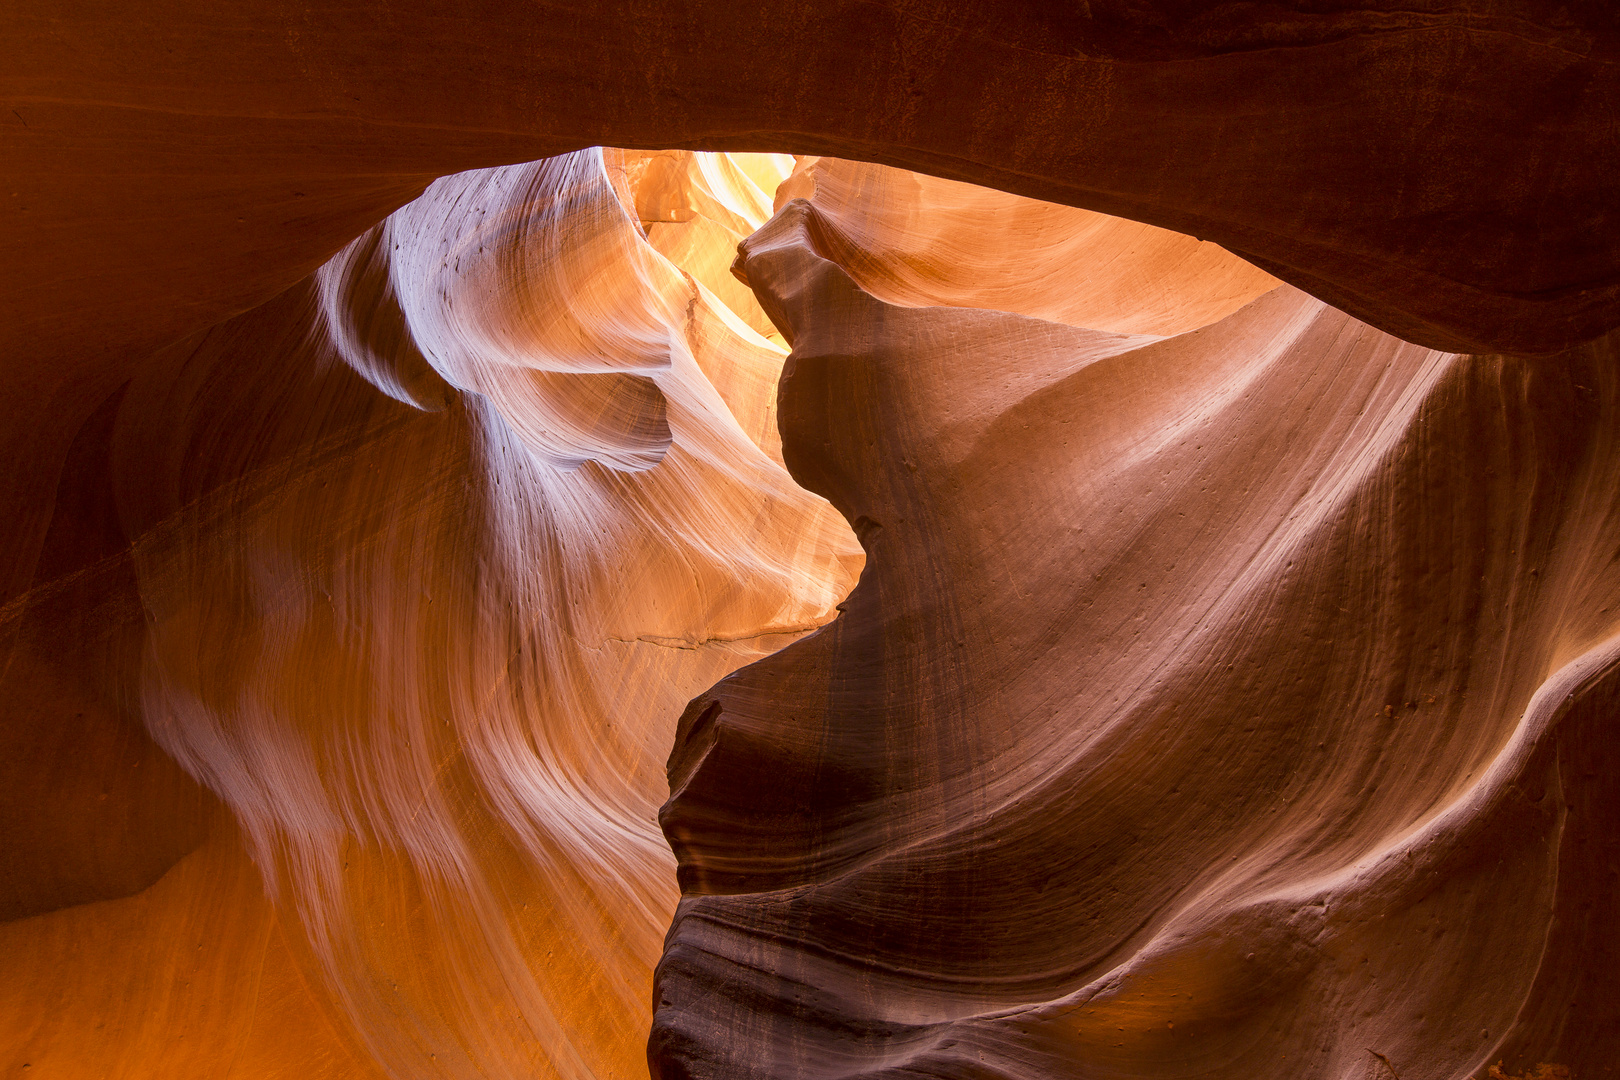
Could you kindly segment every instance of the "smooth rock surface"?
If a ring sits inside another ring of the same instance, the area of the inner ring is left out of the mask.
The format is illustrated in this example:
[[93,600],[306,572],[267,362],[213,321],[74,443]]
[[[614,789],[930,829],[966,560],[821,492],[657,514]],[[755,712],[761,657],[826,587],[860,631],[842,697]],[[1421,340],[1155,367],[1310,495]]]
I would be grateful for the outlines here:
[[220,4],[180,0],[136,7],[23,0],[0,10],[8,63],[0,69],[0,176],[7,226],[0,233],[0,459],[0,516],[15,532],[0,564],[0,604],[31,586],[73,437],[147,353],[271,300],[440,176],[607,144],[826,154],[882,162],[1152,223],[1220,244],[1382,329],[1437,348],[1551,354],[1620,326],[1620,134],[1610,112],[1620,92],[1620,16],[1609,0],[1098,0],[963,7],[933,0],[607,3],[392,3]]
[[[33,1076],[628,1077],[643,1074],[651,974],[675,900],[673,860],[654,818],[667,793],[662,766],[683,701],[720,677],[829,619],[863,560],[845,522],[782,469],[774,425],[775,380],[785,353],[699,283],[648,243],[634,214],[637,188],[592,152],[446,178],[274,301],[148,358],[81,437],[85,490],[57,503],[62,571],[6,608],[4,630],[30,650],[5,670],[17,776],[5,900],[13,920],[0,925],[0,1070]],[[699,226],[719,210],[707,178],[741,169],[680,153],[649,192]],[[792,160],[747,160],[773,187]],[[769,214],[770,195],[755,188],[745,229]]]
[[1620,15],[1608,0],[1123,0],[965,7],[926,0],[603,3],[108,5],[24,0],[1,11],[0,522],[0,1068],[35,1076],[542,1077],[773,1076],[1446,1078],[1554,1060],[1593,1080],[1620,1058],[1614,761],[1615,337],[1620,321]]
[[[1391,1061],[1401,1077],[1468,1078],[1495,1061],[1559,1062],[1581,1077],[1601,1076],[1620,1052],[1615,744],[1620,548],[1620,383],[1607,345],[1534,361],[1438,353],[1393,338],[1284,285],[1204,327],[1161,337],[1107,333],[996,311],[888,304],[859,287],[834,252],[872,279],[890,240],[863,251],[836,208],[797,200],[745,242],[738,266],[794,348],[783,374],[780,419],[788,468],[853,522],[869,559],[838,620],[696,697],[681,720],[661,822],[679,858],[683,897],[660,969],[650,1058],[656,1077],[1374,1077]],[[991,281],[1002,268],[987,235]]]

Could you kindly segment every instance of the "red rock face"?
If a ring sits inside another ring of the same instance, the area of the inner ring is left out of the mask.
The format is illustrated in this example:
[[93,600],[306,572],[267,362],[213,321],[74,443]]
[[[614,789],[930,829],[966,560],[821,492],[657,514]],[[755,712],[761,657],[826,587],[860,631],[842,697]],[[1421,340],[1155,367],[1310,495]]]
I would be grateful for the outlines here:
[[[779,462],[774,384],[786,351],[729,308],[653,242],[676,248],[681,229],[735,241],[770,214],[770,202],[734,161],[679,154],[656,176],[612,177],[597,150],[532,164],[447,177],[276,300],[148,358],[77,443],[85,472],[58,504],[55,574],[7,609],[1,627],[19,644],[4,674],[18,782],[8,789],[7,922],[0,924],[0,1063],[38,1076],[628,1076],[643,1072],[652,968],[676,900],[674,861],[655,823],[674,723],[689,696],[831,618],[863,561],[852,534],[830,505],[795,485]],[[626,206],[687,218],[649,240]],[[765,176],[784,161],[745,161]]]
[[1609,109],[1618,95],[1616,11],[1607,1],[1369,0],[1253,5],[1205,0],[1090,0],[1070,5],[997,4],[982,11],[915,3],[627,3],[442,6],[422,3],[234,7],[184,0],[139,8],[33,0],[0,11],[0,39],[16,43],[1,74],[6,257],[0,260],[0,325],[6,326],[0,455],[14,466],[0,484],[0,518],[23,524],[0,578],[6,597],[28,587],[72,434],[130,374],[135,358],[272,299],[441,175],[603,145],[807,152],[873,160],[1152,223],[1218,243],[1377,327],[1436,348],[1551,354],[1620,325],[1620,148]]
[[1116,1077],[1461,1078],[1552,1061],[1592,1080],[1620,1058],[1614,703],[1616,326],[1620,326],[1618,15],[1611,3],[1096,0],[1066,5],[797,4],[205,6],[186,1],[119,11],[26,2],[3,11],[6,257],[0,260],[0,521],[0,1068],[33,1076],[570,1077]]
[[6,315],[36,341],[72,341],[89,326],[120,341],[198,329],[284,289],[438,175],[603,144],[790,151],[875,160],[1154,223],[1220,243],[1382,328],[1442,348],[1548,352],[1606,332],[1620,321],[1620,226],[1612,215],[1619,150],[1610,117],[1620,33],[1608,2],[1321,0],[1258,7],[1219,0],[1091,0],[1073,5],[1001,4],[982,11],[932,3],[600,4],[478,5],[449,17],[432,4],[241,8],[229,22],[198,0],[174,0],[155,10],[16,4],[5,13],[6,39],[24,41],[0,82],[9,105],[7,188],[19,258],[5,268]]
[[1620,1037],[1614,970],[1613,890],[1596,861],[1616,852],[1607,729],[1614,706],[1617,504],[1612,354],[1591,348],[1536,362],[1437,353],[1389,337],[1284,285],[1203,328],[1166,337],[1110,335],[999,312],[884,304],[829,258],[827,215],[801,200],[744,243],[738,266],[794,346],[782,379],[780,418],[788,467],[852,521],[870,558],[838,621],[697,697],[681,720],[661,822],[679,858],[683,899],[661,963],[651,1058],[656,1076],[1345,1076],[1380,1068],[1374,1049],[1406,1075],[1463,1077],[1504,1055],[1570,1063],[1583,1076],[1607,1067]]

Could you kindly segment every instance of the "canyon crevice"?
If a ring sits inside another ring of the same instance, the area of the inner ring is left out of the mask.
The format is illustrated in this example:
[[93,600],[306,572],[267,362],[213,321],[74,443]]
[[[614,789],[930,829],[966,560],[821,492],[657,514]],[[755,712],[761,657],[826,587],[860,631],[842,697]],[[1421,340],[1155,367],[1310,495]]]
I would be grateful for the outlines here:
[[962,9],[931,3],[340,5],[114,10],[29,3],[5,11],[7,258],[0,260],[4,554],[0,576],[0,1068],[28,1077],[997,1078],[1460,1080],[1547,1064],[1596,1080],[1620,1060],[1620,701],[1620,417],[1619,16],[1607,3],[1129,0]]
[[1611,352],[1590,348],[1539,361],[1462,357],[1403,343],[1284,285],[1201,327],[1167,335],[1106,333],[1008,313],[880,302],[828,256],[847,243],[813,202],[794,201],[744,244],[739,266],[794,346],[780,389],[784,458],[796,478],[855,522],[869,561],[838,622],[726,678],[687,709],[670,763],[671,798],[660,817],[678,857],[684,898],[660,970],[653,1056],[662,1076],[1352,1076],[1386,1056],[1406,1075],[1467,1077],[1502,1057],[1557,1061],[1594,1076],[1611,1061],[1617,1024],[1611,879],[1613,789],[1607,776],[1620,599]]

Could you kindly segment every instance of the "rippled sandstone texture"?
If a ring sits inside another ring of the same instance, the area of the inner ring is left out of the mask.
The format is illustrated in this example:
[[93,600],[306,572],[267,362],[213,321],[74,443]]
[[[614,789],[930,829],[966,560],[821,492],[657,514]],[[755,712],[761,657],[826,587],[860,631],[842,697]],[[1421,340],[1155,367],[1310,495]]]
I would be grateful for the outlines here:
[[792,159],[589,151],[532,164],[447,177],[271,303],[149,357],[79,435],[51,531],[64,569],[7,606],[5,916],[0,928],[0,1068],[39,1077],[165,1076],[624,1077],[644,1075],[650,975],[676,899],[673,859],[655,824],[674,723],[685,700],[726,673],[828,620],[863,558],[844,521],[783,471],[772,413],[783,348],[749,327],[769,324],[750,300],[740,316],[703,285],[705,239],[729,262],[738,238],[771,213],[768,194]]
[[220,4],[177,0],[139,7],[19,0],[0,11],[7,63],[0,67],[0,198],[5,200],[0,300],[7,392],[0,400],[0,520],[17,523],[0,575],[6,598],[30,586],[73,435],[147,352],[267,302],[441,175],[603,145],[823,153],[884,162],[1154,223],[1219,243],[1383,329],[1443,349],[1552,353],[1620,325],[1620,137],[1610,111],[1620,91],[1618,11],[1606,0],[1302,0],[1262,5],[1234,0],[1101,0],[963,5],[908,0],[623,3],[391,3]]
[[[836,630],[699,699],[677,747],[669,825],[692,897],[670,938],[652,1054],[661,1071],[1159,1075],[1180,1071],[1383,1075],[1363,1036],[1407,1075],[1460,1076],[1492,1055],[1563,1060],[1592,1076],[1613,1060],[1613,808],[1606,740],[1608,364],[1616,321],[1615,9],[1606,3],[1091,3],[1066,8],[908,4],[230,8],[10,5],[5,27],[0,439],[3,907],[0,1047],[35,1075],[629,1075],[641,1072],[651,969],[676,891],[653,819],[672,722],[684,698],[831,615],[861,559],[835,517],[775,471],[773,325],[725,270],[724,247],[762,220],[776,164],[629,153],[434,179],[606,142],[834,153],[876,159],[1164,224],[1223,244],[1372,325],[1318,307],[1193,239],[829,160],[804,170],[787,218],[874,300],[808,304],[766,256],[751,276],[794,337],[836,346],[863,396],[806,430],[822,376],[791,383],[788,462],[853,515],[874,565]],[[1430,354],[1379,332],[1442,348],[1542,354],[1538,360]],[[939,377],[895,384],[893,355]],[[1009,336],[1003,310],[1054,328]]]
[[[947,185],[870,167],[824,162],[782,186],[801,196],[744,243],[738,265],[793,346],[782,381],[779,418],[788,468],[854,523],[869,562],[836,623],[730,676],[691,703],[680,725],[661,822],[678,856],[683,897],[660,969],[651,1057],[657,1077],[1373,1077],[1394,1065],[1401,1077],[1468,1077],[1496,1060],[1564,1062],[1579,1076],[1606,1076],[1620,1051],[1615,707],[1620,587],[1616,356],[1604,345],[1537,360],[1443,354],[1397,340],[1291,288],[1228,273],[1142,275],[1167,287],[1151,320],[1087,279],[1199,262],[1191,241],[974,191],[970,231],[949,219]],[[976,278],[991,293],[1018,282],[1021,313],[958,307]],[[1051,277],[1041,243],[996,243],[1030,214],[1072,272]],[[928,207],[932,239],[903,229],[907,206]],[[1107,236],[1135,230],[1133,264]]]

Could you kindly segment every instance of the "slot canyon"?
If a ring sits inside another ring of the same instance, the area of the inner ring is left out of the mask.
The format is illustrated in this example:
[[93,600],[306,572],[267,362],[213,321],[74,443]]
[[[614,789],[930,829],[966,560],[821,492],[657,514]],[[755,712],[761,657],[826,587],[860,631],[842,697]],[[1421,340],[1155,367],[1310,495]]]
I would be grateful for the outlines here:
[[207,4],[18,0],[1,9],[6,255],[0,262],[0,521],[0,1073],[25,1079],[551,1080],[1601,1080],[1620,1071],[1620,9],[1605,0],[1086,0],[949,5],[933,0]]

